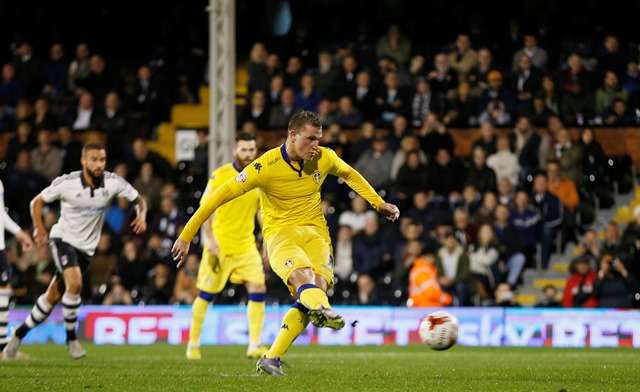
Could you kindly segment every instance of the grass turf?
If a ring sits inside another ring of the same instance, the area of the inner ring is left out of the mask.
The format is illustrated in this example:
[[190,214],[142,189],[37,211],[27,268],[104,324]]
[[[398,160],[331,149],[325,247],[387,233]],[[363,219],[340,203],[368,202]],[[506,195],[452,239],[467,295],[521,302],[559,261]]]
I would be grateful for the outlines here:
[[244,358],[244,346],[202,347],[202,361],[187,361],[184,357],[184,347],[164,345],[142,346],[86,346],[89,356],[76,362],[68,358],[64,346],[41,345],[23,347],[30,356],[29,360],[0,362],[0,390],[7,391],[55,390],[112,391],[218,390],[227,391],[417,391],[427,390],[448,391],[464,390],[483,391],[637,391],[640,371],[640,352],[629,349],[583,349],[491,348],[472,348],[457,346],[448,351],[436,352],[421,346],[399,347],[294,347],[286,357],[288,376],[279,378],[260,376],[255,373],[255,361]]

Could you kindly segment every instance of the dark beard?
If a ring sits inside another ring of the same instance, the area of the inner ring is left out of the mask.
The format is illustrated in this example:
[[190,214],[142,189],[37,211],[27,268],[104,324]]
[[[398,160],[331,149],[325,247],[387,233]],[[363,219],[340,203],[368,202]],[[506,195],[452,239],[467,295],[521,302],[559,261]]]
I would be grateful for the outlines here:
[[104,173],[101,175],[96,175],[92,172],[88,170],[86,170],[86,172],[92,180],[94,184],[96,186],[101,183],[104,177]]

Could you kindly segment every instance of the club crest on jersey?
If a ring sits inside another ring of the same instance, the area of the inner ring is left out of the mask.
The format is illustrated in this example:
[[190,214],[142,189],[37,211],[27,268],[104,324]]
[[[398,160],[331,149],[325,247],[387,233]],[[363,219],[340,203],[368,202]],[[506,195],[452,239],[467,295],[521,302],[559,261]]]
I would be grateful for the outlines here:
[[262,168],[262,164],[258,162],[255,162],[253,165],[253,166],[258,173],[260,173],[260,171]]
[[247,176],[245,172],[241,172],[241,173],[237,175],[235,179],[237,183],[245,183],[247,180]]
[[293,260],[291,259],[287,259],[284,264],[286,268],[290,268],[293,267]]
[[316,170],[316,171],[313,172],[312,177],[315,182],[319,184],[320,182],[321,176],[320,172]]

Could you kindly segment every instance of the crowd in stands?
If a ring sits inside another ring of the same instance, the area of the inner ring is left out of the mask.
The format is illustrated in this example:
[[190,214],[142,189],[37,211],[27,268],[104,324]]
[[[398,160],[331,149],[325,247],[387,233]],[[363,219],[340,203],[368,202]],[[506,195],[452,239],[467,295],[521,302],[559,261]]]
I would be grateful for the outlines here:
[[[601,51],[591,57],[568,52],[555,64],[533,34],[525,36],[508,64],[497,64],[490,49],[474,46],[468,35],[460,34],[450,46],[429,58],[415,52],[398,26],[392,25],[375,46],[375,59],[360,57],[357,46],[322,50],[313,64],[303,64],[303,56],[280,57],[258,42],[250,52],[247,104],[238,108],[238,125],[241,130],[262,134],[286,128],[289,117],[298,109],[318,111],[324,125],[323,143],[360,171],[387,200],[398,204],[403,214],[398,224],[385,223],[339,179],[329,177],[323,186],[323,206],[334,242],[336,285],[331,291],[332,303],[426,306],[457,305],[517,305],[516,294],[525,268],[548,269],[552,254],[561,252],[570,241],[585,252],[574,262],[563,306],[631,306],[640,281],[638,229],[640,218],[624,230],[628,239],[615,246],[586,242],[598,209],[613,206],[615,191],[630,191],[632,178],[606,156],[592,129],[598,126],[627,126],[639,124],[640,76],[637,53],[623,51],[616,36],[606,36]],[[205,134],[201,132],[194,162],[174,167],[144,145],[152,127],[167,116],[169,103],[189,101],[186,87],[170,94],[151,66],[143,65],[128,79],[119,78],[105,59],[79,44],[73,59],[67,61],[61,46],[52,46],[49,61],[37,62],[28,42],[16,46],[15,60],[3,66],[0,94],[2,132],[12,134],[1,171],[9,212],[23,225],[29,226],[29,200],[60,173],[78,169],[81,133],[99,130],[107,140],[111,170],[130,180],[150,203],[149,232],[142,238],[132,236],[128,226],[132,215],[127,202],[120,200],[109,209],[103,235],[86,277],[84,297],[87,303],[126,304],[190,303],[197,294],[195,283],[200,258],[196,242],[183,269],[176,271],[168,250],[194,207],[207,179]],[[47,247],[23,254],[13,243],[8,255],[15,267],[14,292],[18,303],[31,303],[50,281],[54,270]],[[456,156],[452,128],[480,128],[469,158]],[[270,302],[291,302],[286,289],[266,264]],[[239,302],[242,298],[242,288],[229,287],[219,301]],[[47,210],[46,222],[50,227],[56,220],[56,207]],[[549,287],[548,304],[559,295]],[[580,127],[577,137],[567,128]]]

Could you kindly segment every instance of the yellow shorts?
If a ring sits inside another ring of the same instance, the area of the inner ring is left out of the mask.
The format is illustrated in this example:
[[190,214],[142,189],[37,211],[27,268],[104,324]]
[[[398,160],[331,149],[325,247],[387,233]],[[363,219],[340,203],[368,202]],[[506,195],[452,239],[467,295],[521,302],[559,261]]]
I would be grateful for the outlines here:
[[228,281],[237,284],[252,283],[265,285],[265,276],[262,262],[262,258],[257,249],[251,251],[243,254],[223,255],[213,256],[205,249],[203,253],[199,268],[197,279],[197,288],[205,292],[217,294],[223,290]]
[[293,270],[304,268],[311,268],[315,274],[321,276],[331,288],[334,282],[332,249],[328,230],[313,226],[298,226],[278,229],[265,238],[271,268],[282,280],[287,286],[294,297],[296,295],[295,288],[287,283]]

